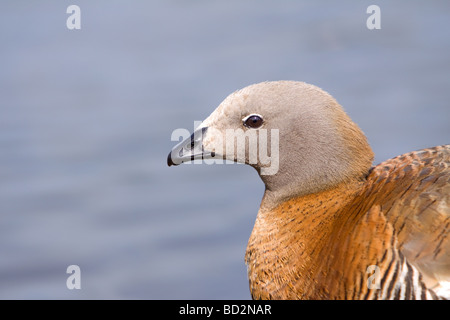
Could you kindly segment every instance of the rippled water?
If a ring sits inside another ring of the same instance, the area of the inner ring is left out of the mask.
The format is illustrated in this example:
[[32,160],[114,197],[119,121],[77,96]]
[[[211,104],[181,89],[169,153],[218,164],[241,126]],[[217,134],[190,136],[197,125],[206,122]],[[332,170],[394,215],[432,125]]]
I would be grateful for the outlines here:
[[[255,82],[283,79],[301,80],[318,85],[335,96],[366,134],[377,156],[376,162],[413,150],[450,142],[450,3],[442,1],[376,1],[381,9],[381,30],[367,30],[366,25],[368,1],[75,1],[81,8],[81,30],[69,31],[66,27],[68,1],[2,1],[0,8],[0,299],[250,299],[243,256],[264,188],[254,169],[240,165],[185,165],[174,168],[166,167],[166,156],[175,143],[170,138],[175,128],[193,129],[193,120],[202,120],[232,91]],[[81,267],[81,290],[68,290],[66,268],[73,263]]]

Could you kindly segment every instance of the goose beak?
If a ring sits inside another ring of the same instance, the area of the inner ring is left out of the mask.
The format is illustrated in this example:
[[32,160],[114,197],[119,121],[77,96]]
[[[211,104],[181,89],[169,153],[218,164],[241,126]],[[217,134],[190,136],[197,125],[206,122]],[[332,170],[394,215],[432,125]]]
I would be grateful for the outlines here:
[[207,127],[203,127],[194,131],[194,133],[188,138],[182,141],[175,146],[169,154],[167,158],[167,163],[169,167],[179,165],[182,163],[192,161],[198,159],[210,159],[215,157],[215,152],[208,151],[204,149],[203,143],[203,139],[208,129]]

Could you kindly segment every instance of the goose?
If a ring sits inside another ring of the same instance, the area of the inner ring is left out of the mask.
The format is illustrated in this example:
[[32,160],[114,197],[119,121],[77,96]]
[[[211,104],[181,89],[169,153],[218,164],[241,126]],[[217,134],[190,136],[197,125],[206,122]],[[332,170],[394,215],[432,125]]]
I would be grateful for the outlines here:
[[200,125],[191,136],[174,147],[167,158],[168,165],[172,166],[198,159],[213,161],[224,159],[247,164],[256,169],[266,189],[248,242],[245,258],[248,274],[250,292],[253,299],[312,299],[316,300],[405,299],[450,299],[450,145],[444,145],[406,153],[373,166],[374,154],[364,134],[332,96],[316,86],[298,81],[268,81],[248,86],[231,94]]

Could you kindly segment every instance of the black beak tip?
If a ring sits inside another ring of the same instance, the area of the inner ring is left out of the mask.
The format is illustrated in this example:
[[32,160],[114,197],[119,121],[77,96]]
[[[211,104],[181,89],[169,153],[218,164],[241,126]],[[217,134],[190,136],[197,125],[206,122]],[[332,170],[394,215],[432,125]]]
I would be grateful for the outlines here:
[[167,164],[169,167],[171,166],[175,166],[178,164],[175,164],[172,160],[171,153],[169,153],[167,159]]

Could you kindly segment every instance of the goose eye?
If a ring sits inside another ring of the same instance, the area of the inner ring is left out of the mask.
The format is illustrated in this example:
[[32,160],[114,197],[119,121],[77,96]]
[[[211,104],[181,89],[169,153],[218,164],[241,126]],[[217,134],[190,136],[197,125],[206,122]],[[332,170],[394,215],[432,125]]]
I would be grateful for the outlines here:
[[250,115],[243,120],[245,126],[250,128],[254,128],[254,129],[258,128],[263,124],[263,120],[261,116],[257,115]]

